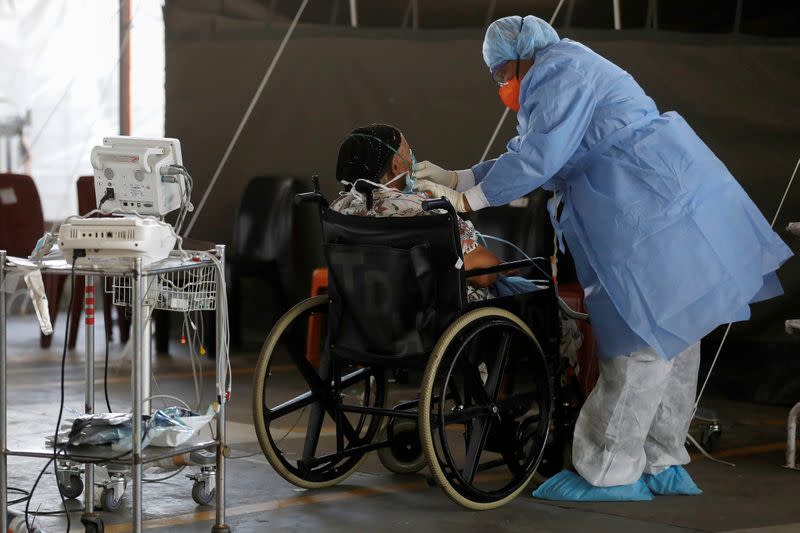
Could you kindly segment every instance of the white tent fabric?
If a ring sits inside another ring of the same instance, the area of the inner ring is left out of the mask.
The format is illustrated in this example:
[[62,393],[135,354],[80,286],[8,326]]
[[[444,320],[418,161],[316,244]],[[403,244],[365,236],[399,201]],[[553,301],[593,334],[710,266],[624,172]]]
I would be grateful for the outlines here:
[[[30,109],[32,121],[25,134],[30,156],[27,168],[20,163],[15,171],[29,170],[37,184],[47,219],[55,220],[76,212],[75,181],[79,175],[91,173],[88,156],[92,146],[101,142],[102,136],[118,134],[119,26],[119,3],[106,0],[84,0],[68,2],[0,0],[0,93],[22,113]],[[164,49],[162,0],[134,0],[131,36],[132,76],[132,134],[143,136],[163,136],[164,106]]]

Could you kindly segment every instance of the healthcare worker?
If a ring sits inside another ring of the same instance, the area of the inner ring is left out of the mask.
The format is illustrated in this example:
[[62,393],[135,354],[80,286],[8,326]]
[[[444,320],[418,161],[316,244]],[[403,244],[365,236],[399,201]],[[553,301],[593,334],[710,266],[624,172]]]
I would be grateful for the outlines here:
[[779,295],[782,291],[775,272],[792,254],[731,174],[677,112],[662,113],[628,73],[580,43],[560,38],[551,26],[535,16],[500,18],[487,29],[482,54],[505,105],[517,112],[517,136],[509,141],[505,154],[465,170],[449,171],[427,161],[414,165],[415,189],[446,198],[461,212],[506,204],[541,186],[554,192],[549,208],[556,234],[570,245],[598,344],[601,374],[597,385],[583,406],[574,433],[573,462],[578,474],[562,472],[537,489],[536,497],[573,500],[647,500],[655,494],[696,494],[700,492],[682,466],[690,461],[684,444],[694,406],[700,354],[699,340],[721,324],[749,319],[749,304]]

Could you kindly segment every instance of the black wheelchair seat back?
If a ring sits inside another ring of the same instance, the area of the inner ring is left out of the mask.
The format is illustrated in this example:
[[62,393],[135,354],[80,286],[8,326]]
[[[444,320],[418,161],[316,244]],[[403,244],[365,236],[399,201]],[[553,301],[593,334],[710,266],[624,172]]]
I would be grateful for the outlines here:
[[428,216],[379,218],[342,215],[325,208],[321,213],[329,278],[328,290],[330,297],[328,332],[329,348],[334,356],[366,363],[388,365],[405,365],[418,358],[425,359],[444,330],[458,317],[464,306],[464,272],[457,226],[452,214],[433,214]]

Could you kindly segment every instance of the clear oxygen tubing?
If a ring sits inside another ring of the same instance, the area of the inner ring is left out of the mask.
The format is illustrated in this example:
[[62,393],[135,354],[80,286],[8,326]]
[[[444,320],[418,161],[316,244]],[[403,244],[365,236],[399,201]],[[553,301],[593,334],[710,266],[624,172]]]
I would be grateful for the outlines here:
[[[511,109],[506,107],[481,157],[479,162],[484,162],[491,148],[494,144],[499,133]],[[553,14],[548,23],[552,26],[563,5],[565,0],[560,0]]]
[[[480,234],[482,233],[476,231],[476,235],[485,243],[485,239],[495,240],[511,246],[532,263],[532,265],[545,275],[548,279],[552,279],[557,293],[557,285],[555,264],[553,266],[553,277],[536,264],[534,260],[547,260],[547,258],[541,257],[530,258],[522,249],[513,243],[495,236]],[[589,314],[578,312],[571,308],[559,295],[558,300],[559,307],[565,316],[575,320],[580,320],[589,321]],[[539,280],[531,280],[535,282]]]
[[291,37],[307,5],[309,0],[303,0],[275,55],[272,60],[265,73],[258,88],[255,93],[236,130],[194,213],[185,231],[184,236],[189,235],[194,225],[218,179],[230,155],[254,109],[268,81],[271,76],[278,61],[281,57],[287,44]]

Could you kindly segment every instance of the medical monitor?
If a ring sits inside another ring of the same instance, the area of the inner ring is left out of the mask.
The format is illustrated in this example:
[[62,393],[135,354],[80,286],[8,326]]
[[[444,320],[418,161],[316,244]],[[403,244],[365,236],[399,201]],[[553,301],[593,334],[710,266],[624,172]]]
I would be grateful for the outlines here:
[[167,175],[168,168],[183,164],[179,139],[163,138],[153,139],[130,137],[108,137],[103,139],[103,145],[94,147],[91,153],[91,163],[94,170],[94,182],[98,208],[107,211],[115,210],[126,213],[135,213],[160,217],[180,208],[186,185],[183,181]]

